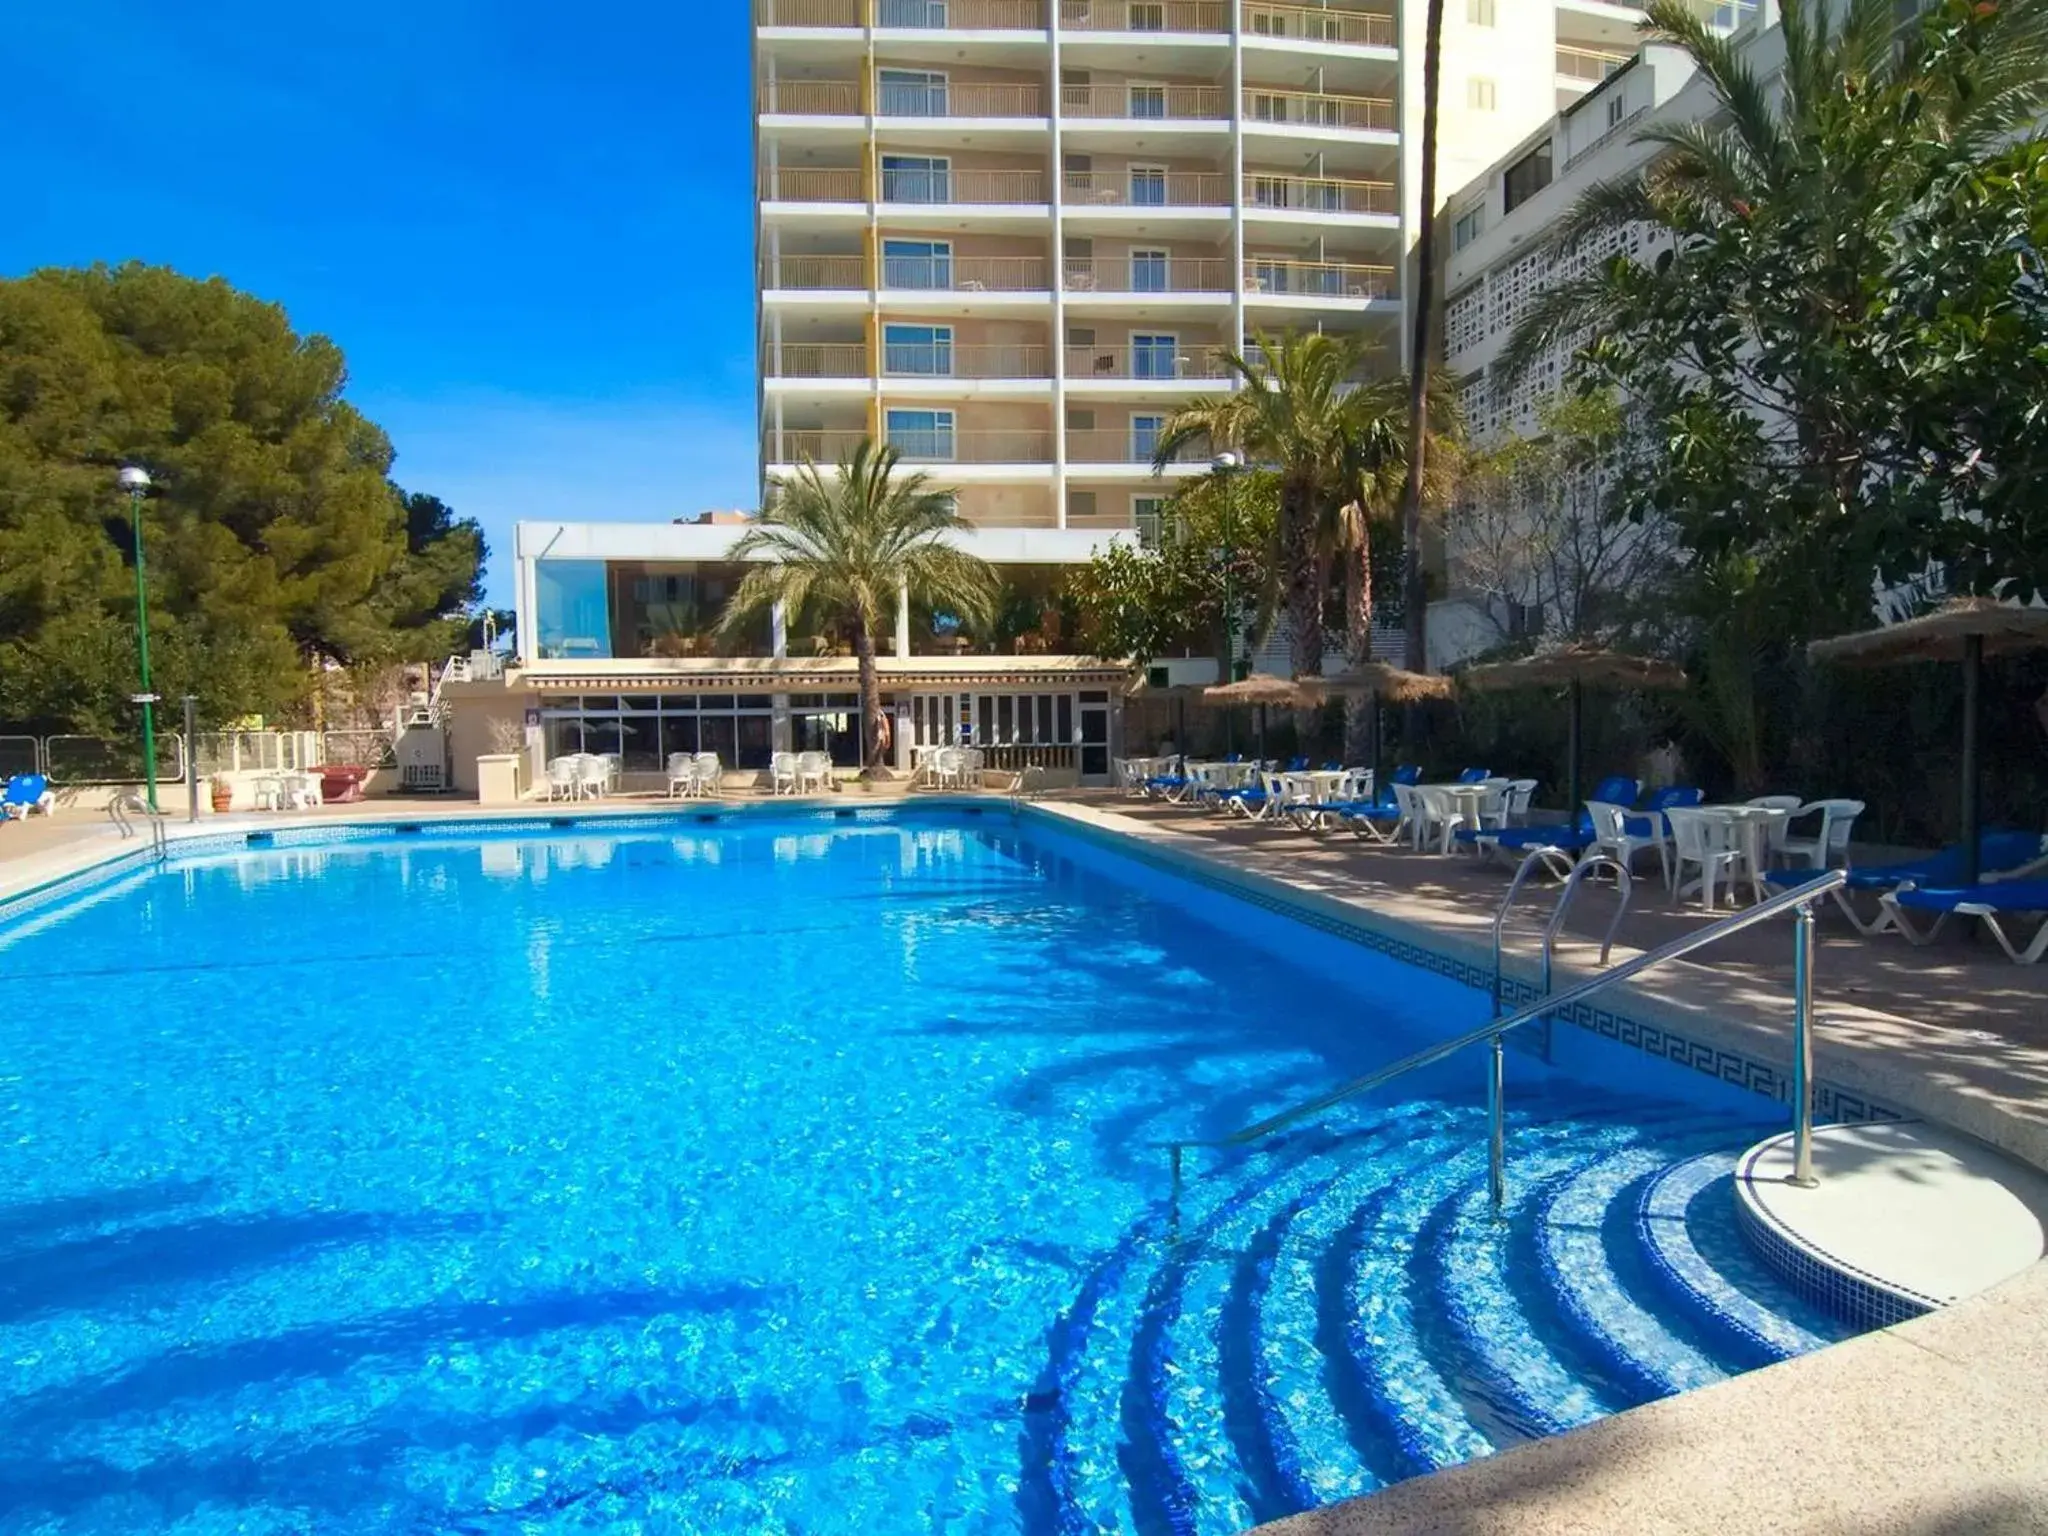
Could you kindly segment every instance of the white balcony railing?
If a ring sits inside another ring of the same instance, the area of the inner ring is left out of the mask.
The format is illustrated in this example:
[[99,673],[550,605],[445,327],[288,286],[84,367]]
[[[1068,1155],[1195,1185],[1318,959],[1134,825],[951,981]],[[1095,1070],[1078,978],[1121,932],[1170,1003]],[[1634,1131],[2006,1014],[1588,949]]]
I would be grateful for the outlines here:
[[1060,27],[1066,31],[1227,34],[1230,28],[1229,0],[1060,0]]
[[1132,346],[1067,347],[1065,373],[1069,382],[1096,380],[1170,382],[1190,380],[1219,380],[1229,376],[1219,353],[1215,348],[1185,349],[1165,342]]
[[1244,9],[1244,28],[1249,41],[1264,37],[1392,48],[1396,44],[1395,18],[1390,14],[1268,3],[1264,0],[1247,0]]
[[1351,263],[1315,262],[1287,259],[1247,257],[1245,272],[1245,286],[1247,294],[1357,299],[1377,299],[1391,297],[1396,291],[1397,272],[1391,267]]
[[860,82],[852,80],[818,80],[781,79],[763,83],[763,111],[774,114],[817,116],[860,116],[864,112]]
[[1598,83],[1614,73],[1630,61],[1633,55],[1559,45],[1556,49],[1556,74],[1563,78]]
[[784,255],[763,263],[764,287],[774,290],[803,291],[865,291],[868,286],[866,259],[858,254],[832,254],[828,255]]
[[1086,84],[1070,83],[1061,85],[1060,97],[1062,117],[1146,121],[1228,121],[1228,92],[1212,86],[1200,85],[1127,83],[1117,84]]
[[1249,122],[1393,132],[1397,124],[1393,99],[1339,94],[1248,88],[1244,91],[1244,114]]
[[885,255],[881,259],[882,288],[893,290],[964,292],[1050,292],[1048,262],[1043,256],[979,257]]
[[761,24],[767,26],[858,29],[864,25],[865,0],[761,0],[758,16]]
[[1135,255],[1122,259],[1067,258],[1063,263],[1064,287],[1070,293],[1160,294],[1225,293],[1233,290],[1230,261],[1221,258]]
[[885,168],[881,172],[881,201],[886,204],[928,205],[933,204],[984,205],[1012,204],[1040,205],[1046,202],[1044,173],[1037,170],[981,170],[944,167]]
[[1006,30],[1045,31],[1047,24],[1047,0],[876,0],[876,25],[881,28],[929,30]]
[[1251,209],[1395,215],[1399,212],[1398,189],[1394,183],[1359,179],[1274,175],[1250,172],[1246,174],[1245,203]]
[[[1069,430],[1066,435],[1066,457],[1069,464],[1149,465],[1154,462],[1158,440],[1157,430],[1149,426]],[[1208,463],[1210,455],[1205,445],[1189,444],[1174,452],[1167,460],[1171,463]]]
[[1200,207],[1229,208],[1231,201],[1229,176],[1210,173],[1135,170],[1125,173],[1093,172],[1067,172],[1063,179],[1063,197],[1070,208],[1101,207]]
[[761,196],[768,201],[819,203],[861,203],[866,201],[864,173],[857,167],[801,168],[784,167],[764,171],[761,178]]
[[1021,118],[1029,120],[1046,116],[1045,90],[1037,83],[902,82],[883,79],[876,82],[876,115],[889,118],[988,119]]

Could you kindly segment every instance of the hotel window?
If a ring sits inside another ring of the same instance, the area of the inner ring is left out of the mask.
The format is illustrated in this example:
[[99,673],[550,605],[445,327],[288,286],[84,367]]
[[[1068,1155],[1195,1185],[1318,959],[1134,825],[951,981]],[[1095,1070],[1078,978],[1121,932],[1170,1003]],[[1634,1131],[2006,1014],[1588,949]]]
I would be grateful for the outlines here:
[[1130,0],[1126,17],[1126,29],[1132,32],[1162,32],[1166,30],[1166,6],[1163,0]]
[[952,410],[931,410],[890,408],[886,414],[886,433],[889,444],[897,448],[906,460],[929,462],[952,462],[956,453],[955,414]]
[[1127,88],[1127,116],[1136,119],[1164,119],[1167,115],[1166,104],[1167,94],[1166,87],[1161,84],[1130,83]]
[[1509,212],[1548,186],[1552,179],[1552,144],[1547,140],[1508,168],[1503,178],[1503,195],[1504,213]]
[[603,561],[547,560],[536,562],[537,631],[538,653],[542,659],[599,659],[611,657],[608,569]]
[[1067,492],[1066,513],[1068,525],[1092,523],[1098,515],[1098,500],[1096,491],[1071,489]]
[[1625,110],[1625,101],[1621,88],[1617,88],[1610,96],[1606,104],[1606,126],[1611,129],[1619,126],[1623,119]]
[[1496,26],[1496,0],[1467,0],[1466,9],[1466,18],[1469,26],[1489,28]]
[[1129,201],[1134,206],[1164,206],[1167,202],[1167,169],[1162,166],[1133,165],[1129,169]]
[[1168,502],[1166,497],[1146,495],[1132,497],[1133,524],[1138,533],[1141,544],[1149,548],[1157,548],[1165,542],[1168,534]]
[[1474,77],[1468,80],[1468,107],[1474,111],[1495,111],[1497,95],[1496,84],[1492,79]]
[[1133,415],[1130,424],[1130,462],[1149,463],[1152,459],[1165,426],[1166,417],[1156,414]]
[[1133,249],[1130,254],[1130,291],[1142,293],[1163,293],[1169,290],[1169,252],[1159,249]]
[[888,324],[884,331],[884,366],[886,374],[951,377],[954,366],[954,332],[951,326]]
[[899,239],[886,239],[883,243],[883,286],[887,288],[916,289],[949,289],[953,286],[952,263],[953,255],[951,242]]
[[944,157],[885,154],[882,158],[882,200],[886,202],[911,203],[942,203],[950,200],[950,160]]
[[1484,226],[1484,207],[1480,206],[1470,209],[1455,220],[1453,228],[1453,240],[1454,250],[1462,250],[1478,237]]
[[878,110],[881,115],[946,117],[948,95],[947,76],[941,72],[884,68],[878,71]]
[[1178,376],[1178,343],[1176,335],[1135,333],[1131,337],[1132,377],[1139,379],[1172,379]]

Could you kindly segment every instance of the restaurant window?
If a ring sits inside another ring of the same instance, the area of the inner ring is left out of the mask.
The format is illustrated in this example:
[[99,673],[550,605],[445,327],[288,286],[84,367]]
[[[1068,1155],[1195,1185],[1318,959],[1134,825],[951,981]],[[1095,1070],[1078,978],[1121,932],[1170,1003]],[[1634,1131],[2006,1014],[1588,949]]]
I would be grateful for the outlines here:
[[1507,168],[1504,177],[1504,212],[1509,212],[1548,186],[1552,179],[1552,144],[1547,140]]

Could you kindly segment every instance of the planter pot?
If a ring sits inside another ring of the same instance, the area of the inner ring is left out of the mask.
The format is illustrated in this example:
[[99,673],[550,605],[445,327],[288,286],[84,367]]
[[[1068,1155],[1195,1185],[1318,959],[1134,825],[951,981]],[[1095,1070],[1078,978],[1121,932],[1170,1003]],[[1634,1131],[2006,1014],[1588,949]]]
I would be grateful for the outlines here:
[[225,814],[231,809],[233,796],[232,785],[215,785],[210,787],[211,807],[216,814]]

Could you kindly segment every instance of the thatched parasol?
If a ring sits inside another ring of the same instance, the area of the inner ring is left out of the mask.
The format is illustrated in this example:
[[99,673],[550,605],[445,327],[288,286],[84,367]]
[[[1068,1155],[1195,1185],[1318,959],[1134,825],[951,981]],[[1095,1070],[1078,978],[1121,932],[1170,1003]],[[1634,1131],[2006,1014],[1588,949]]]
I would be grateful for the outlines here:
[[1583,704],[1585,685],[1646,689],[1673,690],[1687,686],[1686,673],[1674,663],[1575,643],[1515,660],[1473,667],[1461,674],[1462,683],[1478,692],[1561,686],[1569,688],[1568,776],[1567,816],[1576,818],[1579,806]]
[[1410,672],[1387,664],[1375,662],[1360,664],[1344,673],[1300,680],[1299,687],[1318,702],[1329,697],[1369,695],[1397,704],[1443,699],[1452,696],[1454,685],[1448,676]]
[[1203,690],[1203,698],[1209,703],[1227,705],[1252,705],[1257,707],[1257,755],[1262,762],[1266,756],[1266,710],[1273,705],[1294,708],[1313,707],[1314,702],[1299,685],[1287,679],[1268,674],[1254,674],[1237,682],[1210,686]]
[[1813,660],[1855,665],[1884,665],[1923,661],[1961,661],[1963,668],[1963,723],[1961,812],[1962,885],[1974,885],[1980,876],[1981,792],[1979,706],[1983,657],[2048,647],[2048,609],[2021,606],[1981,597],[1956,598],[1926,615],[1874,630],[1813,642],[1808,649]]

